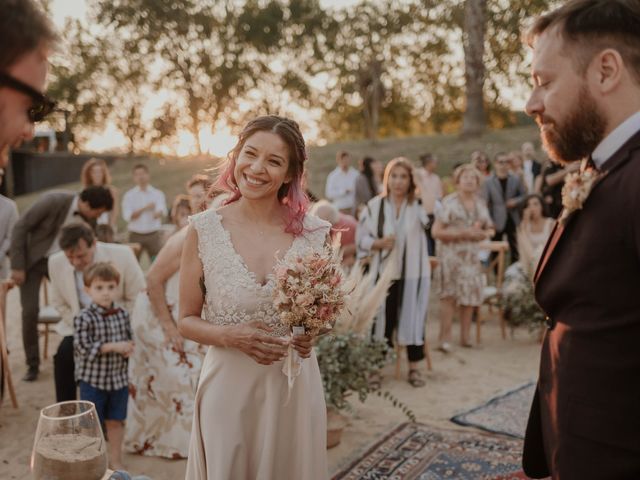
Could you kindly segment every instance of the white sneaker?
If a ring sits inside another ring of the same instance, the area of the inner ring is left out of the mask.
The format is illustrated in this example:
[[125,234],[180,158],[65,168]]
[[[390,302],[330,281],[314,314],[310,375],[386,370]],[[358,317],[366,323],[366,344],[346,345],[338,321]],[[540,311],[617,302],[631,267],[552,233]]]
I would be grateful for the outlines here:
[[444,353],[450,353],[452,349],[450,343],[446,342],[442,342],[438,349]]

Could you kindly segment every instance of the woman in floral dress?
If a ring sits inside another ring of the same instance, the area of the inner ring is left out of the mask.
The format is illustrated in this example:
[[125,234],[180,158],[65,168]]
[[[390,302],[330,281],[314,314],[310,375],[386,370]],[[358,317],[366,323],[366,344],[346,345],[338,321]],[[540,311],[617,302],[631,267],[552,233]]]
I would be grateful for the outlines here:
[[[125,450],[145,455],[172,458],[187,458],[191,428],[195,394],[202,361],[206,352],[206,347],[181,337],[177,329],[180,259],[187,232],[187,228],[183,228],[170,237],[156,258],[147,275],[147,291],[139,294],[132,316],[132,325],[136,347],[133,355],[129,360],[130,395],[129,399],[125,441]],[[211,185],[209,178],[198,174],[187,185],[191,211],[198,212],[206,207],[206,197]]]
[[454,173],[454,180],[457,191],[443,199],[441,208],[435,211],[436,218],[432,231],[433,236],[437,241],[437,251],[440,264],[435,271],[435,281],[439,288],[441,325],[439,338],[441,351],[450,352],[452,320],[457,306],[460,310],[461,324],[460,344],[464,347],[471,347],[469,336],[473,308],[481,305],[484,282],[484,278],[479,256],[480,244],[494,235],[493,225],[485,202],[477,194],[482,181],[482,175],[471,163],[459,166]]

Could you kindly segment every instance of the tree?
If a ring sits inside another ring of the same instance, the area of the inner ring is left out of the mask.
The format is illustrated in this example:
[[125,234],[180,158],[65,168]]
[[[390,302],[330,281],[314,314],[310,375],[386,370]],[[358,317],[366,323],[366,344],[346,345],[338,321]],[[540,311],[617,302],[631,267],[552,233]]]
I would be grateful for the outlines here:
[[[256,1],[249,1],[242,5],[232,1],[198,0],[98,0],[98,15],[104,26],[112,28],[116,34],[127,39],[126,52],[138,51],[145,55],[148,63],[156,62],[163,70],[157,85],[178,92],[182,95],[189,120],[189,128],[197,143],[198,152],[203,153],[199,133],[204,123],[215,125],[222,115],[235,109],[243,96],[267,68],[256,53],[261,45],[266,47],[279,40],[279,27],[283,19],[278,13],[277,2],[273,1],[260,10]],[[267,12],[259,17],[268,23],[255,22],[255,16]]]
[[466,0],[465,5],[463,42],[465,63],[466,107],[463,119],[462,135],[471,136],[482,134],[486,126],[486,116],[484,108],[484,99],[483,90],[485,79],[485,66],[484,62],[486,17],[486,0]]
[[48,90],[50,95],[58,101],[59,107],[66,112],[66,137],[71,138],[73,132],[74,143],[78,144],[90,132],[97,130],[105,119],[110,113],[112,105],[108,100],[109,96],[104,89],[108,60],[105,55],[109,50],[104,39],[94,35],[78,21],[69,21],[65,24],[63,42],[67,54],[56,57],[51,69],[51,82]]

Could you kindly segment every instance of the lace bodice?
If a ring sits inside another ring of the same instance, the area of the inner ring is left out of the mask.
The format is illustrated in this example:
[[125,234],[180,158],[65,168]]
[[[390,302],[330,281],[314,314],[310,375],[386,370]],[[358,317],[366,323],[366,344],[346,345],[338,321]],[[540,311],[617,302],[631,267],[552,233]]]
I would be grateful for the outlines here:
[[[220,215],[214,210],[208,210],[190,218],[198,234],[198,249],[204,272],[206,295],[203,312],[206,320],[218,325],[227,325],[243,323],[257,320],[278,327],[279,322],[272,298],[275,281],[274,273],[269,274],[267,282],[263,285],[258,283],[254,273],[248,269],[243,259],[234,248],[229,232],[222,225]],[[305,232],[301,235],[296,237],[284,258],[303,253],[307,248],[322,249],[330,228],[328,223],[314,216],[307,214],[304,220]],[[287,334],[282,328],[275,328],[274,335]]]

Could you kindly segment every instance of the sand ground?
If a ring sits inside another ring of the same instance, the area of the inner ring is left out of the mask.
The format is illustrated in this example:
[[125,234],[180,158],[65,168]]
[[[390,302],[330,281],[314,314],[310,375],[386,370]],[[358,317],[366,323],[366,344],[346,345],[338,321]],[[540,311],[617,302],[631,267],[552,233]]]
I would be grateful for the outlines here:
[[[483,327],[483,344],[473,349],[456,348],[448,355],[435,351],[438,328],[437,321],[427,322],[427,335],[432,349],[433,371],[426,374],[427,384],[424,388],[413,388],[406,381],[406,359],[402,363],[402,379],[395,379],[395,366],[386,368],[383,386],[411,408],[420,422],[452,428],[459,428],[447,420],[454,414],[482,403],[491,397],[535,378],[536,374],[540,347],[536,339],[525,330],[516,332],[515,338],[502,339],[496,319],[489,319]],[[20,380],[25,371],[20,328],[20,309],[18,292],[16,288],[8,295],[7,325],[10,354],[10,365],[19,403],[19,409],[13,409],[7,394],[0,409],[0,480],[30,478],[28,465],[40,409],[55,402],[52,357],[60,338],[54,335],[50,338],[49,359],[42,361],[40,378],[35,383],[25,383]],[[354,399],[354,409],[340,445],[328,451],[330,470],[334,472],[355,457],[385,431],[406,420],[402,413],[385,400],[372,395],[364,404]],[[128,470],[133,474],[145,474],[154,480],[175,480],[183,478],[186,462],[130,455],[124,458]]]

